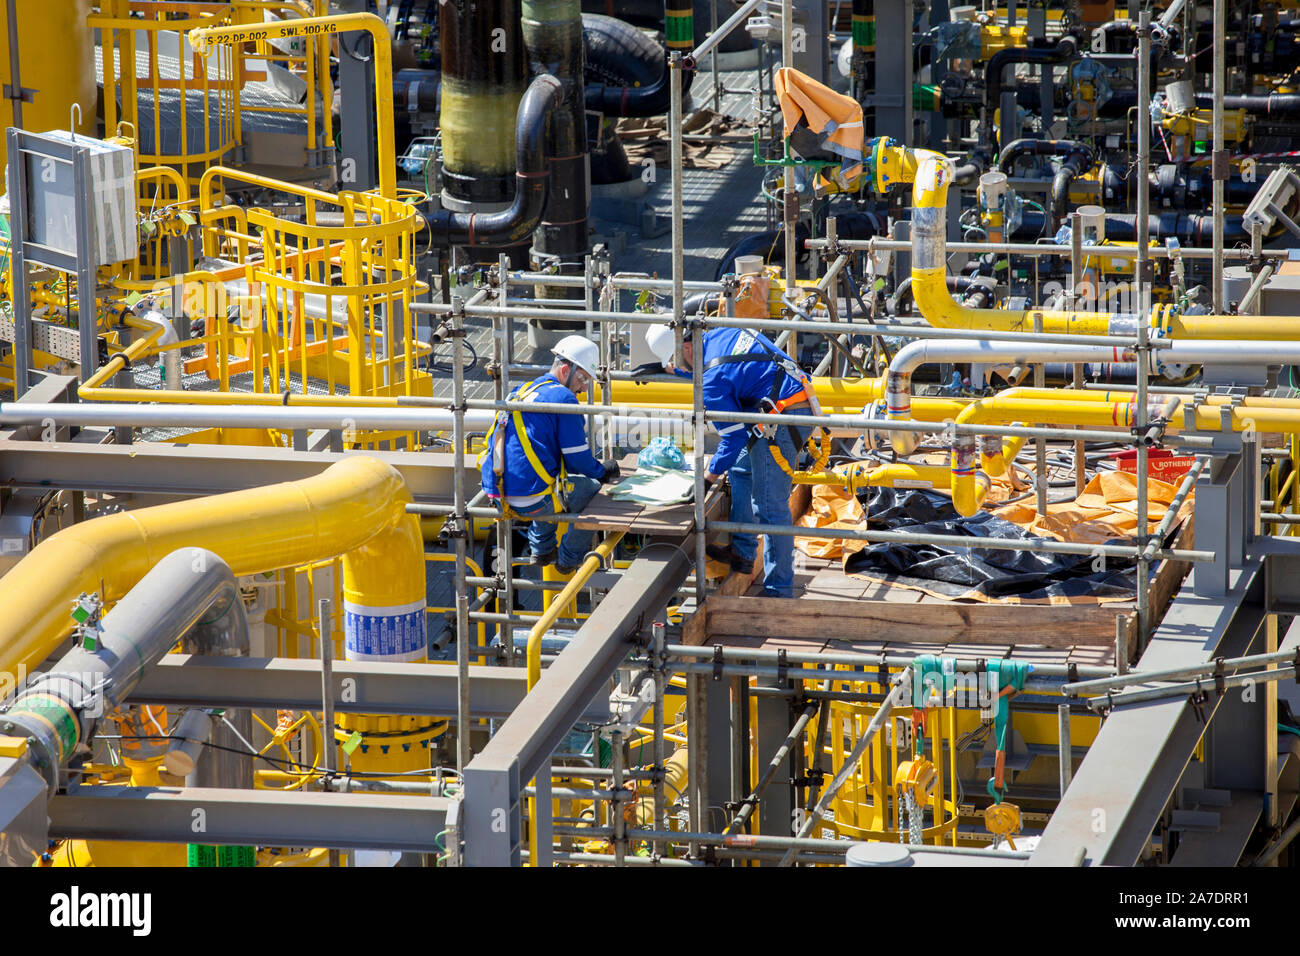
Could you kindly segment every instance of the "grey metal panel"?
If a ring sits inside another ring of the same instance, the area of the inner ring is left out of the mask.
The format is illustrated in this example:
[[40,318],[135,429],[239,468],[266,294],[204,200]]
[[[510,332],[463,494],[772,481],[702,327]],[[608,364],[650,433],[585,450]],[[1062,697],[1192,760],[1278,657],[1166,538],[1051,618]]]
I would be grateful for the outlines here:
[[0,757],[0,866],[30,867],[34,861],[47,848],[46,807],[47,785],[25,758]]
[[[343,457],[340,453],[325,452],[297,452],[287,449],[235,446],[138,443],[130,446],[81,444],[68,442],[26,442],[0,439],[0,483],[13,487],[63,488],[90,491],[123,492],[132,491],[187,495],[208,495],[312,477]],[[445,453],[366,451],[346,454],[364,454],[392,464],[400,473],[417,501],[450,500],[453,456]],[[466,468],[468,480],[476,480],[477,469]]]
[[532,778],[610,679],[616,667],[632,649],[632,642],[649,625],[652,614],[663,608],[691,568],[685,551],[674,545],[652,545],[643,550],[518,707],[483,750],[464,768],[466,865],[503,866],[520,864],[519,782]]
[[876,0],[874,7],[876,34],[876,63],[874,103],[876,136],[892,136],[905,146],[913,144],[912,111],[913,58],[912,54],[913,10],[911,0]]
[[[755,734],[760,777],[766,769],[769,762],[788,736],[794,723],[790,697],[762,695],[757,697]],[[794,801],[793,790],[788,781],[793,775],[793,766],[788,755],[785,762],[760,797],[758,833],[774,836],[790,836],[793,822]],[[789,688],[787,682],[759,678],[758,687]]]
[[[1135,865],[1172,794],[1204,730],[1185,698],[1173,698],[1120,708],[1108,717],[1061,802],[1054,812],[1029,863],[1035,866],[1073,866],[1081,849],[1089,865]],[[1206,662],[1218,656],[1235,656],[1250,644],[1265,618],[1263,560],[1253,557],[1242,570],[1230,570],[1226,596],[1203,596],[1182,588],[1138,664],[1137,670],[1156,670]],[[1204,708],[1207,719],[1212,719],[1219,702],[1213,695]]]
[[324,847],[340,849],[388,849],[426,853],[438,849],[434,838],[444,827],[449,800],[441,797],[420,797],[389,793],[377,794],[187,788],[82,787],[72,795],[55,796],[49,801],[50,836],[58,838],[130,840],[181,843]]
[[[318,709],[322,706],[320,661],[272,658],[204,657],[178,654],[167,656],[141,679],[130,696],[131,701],[173,705]],[[337,690],[335,709],[343,713],[396,714],[443,716],[456,712],[456,669],[454,664],[335,661],[332,668]],[[527,677],[525,668],[492,667],[471,669],[470,708],[473,718],[507,718],[526,695]],[[576,719],[602,721],[608,717],[608,707],[593,701],[591,706]]]

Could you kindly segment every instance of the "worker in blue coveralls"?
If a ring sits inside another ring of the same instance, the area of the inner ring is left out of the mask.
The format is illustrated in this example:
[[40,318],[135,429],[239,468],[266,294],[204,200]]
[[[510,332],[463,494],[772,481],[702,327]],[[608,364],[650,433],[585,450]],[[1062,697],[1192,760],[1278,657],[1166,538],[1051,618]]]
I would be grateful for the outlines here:
[[[811,415],[818,411],[811,382],[792,360],[761,333],[744,329],[720,328],[705,331],[703,342],[702,400],[705,411]],[[704,475],[707,486],[728,474],[731,488],[730,521],[788,526],[792,524],[789,502],[793,479],[771,454],[775,446],[791,469],[798,468],[798,459],[812,428],[790,425],[751,426],[725,421],[713,423],[721,439]],[[794,597],[793,538],[787,535],[766,535],[763,580],[765,597]],[[674,333],[667,325],[653,325],[646,332],[647,345],[666,371],[683,375],[693,368],[693,343],[688,335],[683,344],[684,368],[674,368]],[[733,570],[750,570],[757,554],[757,535],[732,532],[730,547],[708,546],[709,557],[730,564]]]
[[[598,462],[588,447],[585,416],[565,413],[504,411],[500,411],[487,437],[485,452],[480,460],[482,489],[500,507],[503,500],[514,516],[525,519],[541,515],[583,511],[602,484],[618,480],[621,474],[616,461]],[[597,372],[598,347],[583,336],[573,335],[563,338],[553,349],[554,361],[549,373],[515,390],[510,396],[511,401],[575,404]],[[570,527],[556,548],[556,523],[532,520],[528,532],[533,566],[555,565],[558,572],[569,575],[582,563],[591,546],[592,532]]]

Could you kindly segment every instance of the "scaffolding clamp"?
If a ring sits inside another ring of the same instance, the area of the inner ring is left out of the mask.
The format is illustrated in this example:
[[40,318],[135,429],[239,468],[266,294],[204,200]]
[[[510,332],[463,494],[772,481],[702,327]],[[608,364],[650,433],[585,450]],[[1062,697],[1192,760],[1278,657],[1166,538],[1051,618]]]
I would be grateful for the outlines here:
[[1224,669],[1224,658],[1221,656],[1215,659],[1215,668],[1214,672],[1215,684],[1215,691],[1217,696],[1222,697],[1225,693],[1226,689]]
[[778,654],[777,667],[778,671],[777,676],[777,682],[782,683],[787,682],[788,661],[786,648],[778,648]]
[[713,666],[712,679],[716,682],[721,682],[723,674],[723,645],[719,643],[714,645],[712,662]]
[[1196,680],[1196,691],[1190,695],[1189,701],[1199,724],[1206,725],[1207,721],[1204,711],[1204,705],[1208,700],[1208,694],[1200,687],[1202,678],[1198,677]]

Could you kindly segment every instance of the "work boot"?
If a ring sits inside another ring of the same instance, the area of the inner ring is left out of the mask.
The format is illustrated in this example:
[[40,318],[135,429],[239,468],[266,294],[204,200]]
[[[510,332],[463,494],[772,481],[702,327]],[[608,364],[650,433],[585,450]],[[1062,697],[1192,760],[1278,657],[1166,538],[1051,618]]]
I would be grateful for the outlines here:
[[735,554],[730,545],[722,545],[708,544],[706,548],[706,555],[712,560],[728,565],[732,571],[748,573],[753,568],[753,559],[747,559]]
[[562,575],[570,576],[576,572],[581,565],[568,565],[557,561],[555,565],[556,572]]
[[531,566],[542,567],[550,565],[556,562],[558,555],[558,550],[554,548],[546,552],[539,554],[532,554],[529,562]]

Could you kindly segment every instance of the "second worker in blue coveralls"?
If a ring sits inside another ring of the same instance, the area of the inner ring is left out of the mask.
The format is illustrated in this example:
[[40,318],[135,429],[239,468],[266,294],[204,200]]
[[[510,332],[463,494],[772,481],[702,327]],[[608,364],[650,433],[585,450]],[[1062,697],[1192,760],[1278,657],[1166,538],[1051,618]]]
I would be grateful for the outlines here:
[[[501,411],[489,432],[481,462],[481,487],[499,507],[502,499],[519,518],[583,511],[602,483],[619,480],[620,472],[616,462],[599,463],[588,447],[585,416],[568,413]],[[598,368],[598,346],[582,336],[570,335],[561,340],[553,349],[555,358],[550,372],[512,392],[510,401],[547,403],[578,404],[577,394],[584,392]],[[554,563],[561,574],[573,573],[591,548],[592,532],[571,527],[556,547],[556,523],[532,520],[527,531],[534,565],[545,566]]]
[[[710,412],[740,412],[809,415],[818,411],[810,379],[763,334],[746,329],[716,328],[703,333],[703,407]],[[728,474],[731,488],[730,521],[789,526],[792,522],[789,505],[793,479],[774,459],[770,446],[775,445],[791,468],[795,467],[812,428],[789,425],[763,427],[731,422],[713,422],[720,439],[704,479],[709,484]],[[763,595],[773,597],[794,597],[793,537],[769,534],[764,552]],[[732,532],[730,549],[709,546],[710,557],[729,562],[735,570],[751,568],[757,552],[757,535]],[[668,372],[686,373],[673,367],[674,334],[667,325],[653,325],[646,331],[646,343]],[[692,340],[687,336],[683,348],[684,368],[693,368]]]

